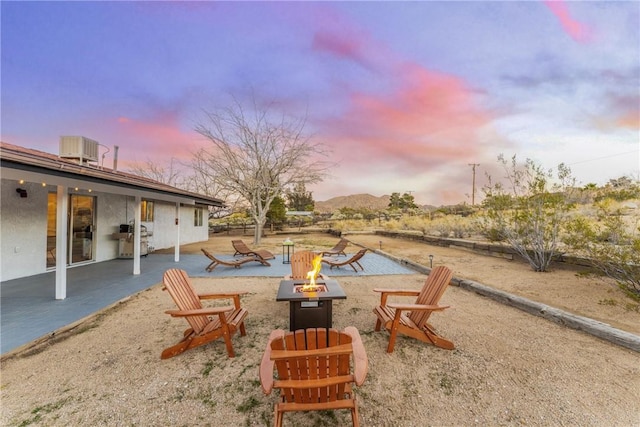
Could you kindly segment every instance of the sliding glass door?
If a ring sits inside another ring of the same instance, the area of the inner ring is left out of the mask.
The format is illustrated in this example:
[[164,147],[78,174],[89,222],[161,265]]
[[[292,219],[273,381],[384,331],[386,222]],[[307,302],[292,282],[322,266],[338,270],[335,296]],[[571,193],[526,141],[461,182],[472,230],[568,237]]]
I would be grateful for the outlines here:
[[95,212],[95,197],[91,196],[77,195],[70,195],[70,222],[69,227],[71,240],[69,247],[69,254],[70,264],[94,260],[94,244],[93,239]]

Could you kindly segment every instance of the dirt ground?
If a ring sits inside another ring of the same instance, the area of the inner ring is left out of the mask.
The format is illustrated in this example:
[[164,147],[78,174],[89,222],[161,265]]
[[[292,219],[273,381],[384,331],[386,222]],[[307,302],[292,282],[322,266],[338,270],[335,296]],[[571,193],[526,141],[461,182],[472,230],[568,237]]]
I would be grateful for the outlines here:
[[[372,311],[379,298],[373,287],[420,288],[426,276],[417,275],[344,277],[338,278],[348,297],[333,304],[334,328],[354,326],[360,331],[369,359],[369,371],[365,383],[356,389],[362,426],[565,426],[640,426],[640,354],[493,301],[451,285],[440,302],[453,307],[430,317],[435,328],[457,346],[450,352],[407,338],[398,338],[395,351],[387,355],[388,332],[374,332],[375,318]],[[166,360],[159,360],[161,350],[179,341],[187,322],[164,314],[164,310],[175,308],[170,296],[157,285],[100,314],[69,333],[25,353],[4,361],[1,367],[1,426],[135,425],[140,426],[214,426],[273,425],[272,414],[277,393],[265,396],[259,386],[258,367],[270,330],[288,327],[288,307],[274,299],[280,279],[255,277],[249,278],[194,278],[194,284],[199,291],[248,291],[241,301],[249,312],[246,320],[247,336],[233,336],[236,358],[228,359],[222,339]],[[586,278],[573,268],[557,267],[549,273],[535,273],[525,264],[459,250],[370,235],[346,235],[349,240],[427,265],[432,254],[434,266],[443,264],[452,268],[456,277],[469,279],[604,322],[640,336],[640,311],[607,279]],[[285,414],[285,426],[330,426],[351,424],[347,412]],[[279,253],[283,237],[291,237],[297,248],[331,248],[338,238],[325,234],[267,237],[259,247]],[[233,254],[229,236],[216,235],[204,246],[216,254]],[[183,253],[197,252],[203,244],[184,246]]]

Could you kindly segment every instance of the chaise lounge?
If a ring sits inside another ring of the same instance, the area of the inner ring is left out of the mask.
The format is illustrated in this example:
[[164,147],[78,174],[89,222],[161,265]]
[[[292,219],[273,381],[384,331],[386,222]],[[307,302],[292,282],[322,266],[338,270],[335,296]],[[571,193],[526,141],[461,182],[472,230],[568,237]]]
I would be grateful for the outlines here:
[[250,262],[258,262],[266,266],[270,266],[270,263],[263,259],[255,256],[250,256],[240,259],[226,260],[218,259],[213,255],[203,248],[201,250],[207,258],[209,258],[212,262],[207,266],[205,270],[209,272],[213,271],[218,265],[222,265],[236,268],[240,268],[242,264]]
[[340,258],[323,258],[322,261],[330,266],[330,270],[334,267],[340,267],[346,265],[350,265],[357,274],[358,271],[355,265],[360,267],[361,272],[365,270],[359,262],[359,260],[366,254],[367,248],[360,250],[350,258],[345,260]]
[[270,252],[266,250],[253,250],[248,247],[242,240],[232,240],[232,245],[235,251],[234,256],[240,255],[243,256],[253,256],[259,258],[264,261],[265,260],[274,259],[275,255]]

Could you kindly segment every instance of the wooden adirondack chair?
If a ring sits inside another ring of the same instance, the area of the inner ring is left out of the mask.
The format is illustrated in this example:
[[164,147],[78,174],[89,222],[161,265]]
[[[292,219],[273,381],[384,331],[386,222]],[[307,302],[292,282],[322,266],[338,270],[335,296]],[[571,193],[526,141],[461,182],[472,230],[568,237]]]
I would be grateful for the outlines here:
[[360,268],[361,272],[365,270],[359,262],[359,260],[366,254],[367,248],[360,250],[350,258],[345,260],[346,259],[334,258],[323,258],[322,261],[330,266],[330,270],[334,267],[338,267],[346,265],[350,265],[355,272],[359,271],[355,267],[356,264]]
[[[248,312],[240,306],[240,296],[247,292],[203,294],[197,294],[186,272],[179,269],[170,269],[165,272],[163,278],[163,290],[167,290],[177,305],[178,310],[167,310],[166,313],[174,317],[184,317],[190,326],[184,333],[182,339],[179,343],[164,350],[161,355],[162,359],[173,357],[189,349],[205,344],[223,336],[229,358],[235,356],[231,338],[239,329],[242,336],[246,335],[244,320]],[[201,300],[205,299],[233,299],[233,305],[210,307],[203,307]]]
[[337,256],[341,255],[346,256],[345,250],[349,242],[347,239],[341,238],[339,242],[331,249],[322,252],[321,255],[323,256],[327,255],[330,256],[334,255]]
[[[263,392],[269,395],[273,388],[280,389],[281,400],[274,405],[275,427],[282,426],[284,413],[294,411],[350,409],[353,426],[359,426],[358,408],[351,384],[362,385],[365,380],[368,368],[368,359],[357,328],[347,327],[341,332],[334,329],[309,329],[292,332],[276,330],[271,333],[261,362],[259,375]],[[353,356],[353,374],[350,367],[351,356]],[[277,373],[277,378],[274,382],[274,368]]]
[[[387,353],[393,352],[396,338],[398,333],[403,334],[445,349],[455,349],[454,343],[440,336],[428,322],[431,312],[444,310],[450,306],[437,306],[438,302],[449,284],[453,274],[451,270],[444,266],[439,266],[432,269],[421,290],[383,289],[373,289],[381,294],[381,302],[373,311],[377,317],[375,330],[379,331],[383,325],[390,333],[389,343]],[[388,297],[392,295],[399,296],[418,296],[414,304],[400,304],[387,302]]]
[[[318,254],[312,251],[300,251],[294,253],[291,257],[291,275],[284,276],[286,280],[303,280],[307,278],[307,273],[313,269],[313,260]],[[326,278],[326,275],[321,274],[317,277]]]
[[257,257],[263,260],[274,259],[275,255],[270,252],[266,250],[252,250],[245,244],[243,240],[232,240],[232,245],[235,251],[234,256],[238,255],[245,256],[252,256]]
[[213,255],[203,248],[201,250],[204,254],[211,262],[205,269],[208,273],[214,270],[216,266],[221,265],[228,266],[236,268],[240,268],[242,264],[249,262],[258,262],[266,266],[270,266],[270,263],[263,259],[253,256],[240,259],[226,260],[222,260],[217,258]]

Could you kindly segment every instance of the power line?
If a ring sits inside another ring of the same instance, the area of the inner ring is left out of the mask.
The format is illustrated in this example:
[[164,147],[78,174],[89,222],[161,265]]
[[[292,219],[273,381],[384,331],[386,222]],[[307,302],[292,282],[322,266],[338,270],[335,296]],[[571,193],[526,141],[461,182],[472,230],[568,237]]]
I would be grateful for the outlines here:
[[582,163],[605,159],[619,156],[638,152],[640,149],[636,149],[631,151],[605,156],[585,160],[576,162],[569,164],[566,166],[570,166]]

